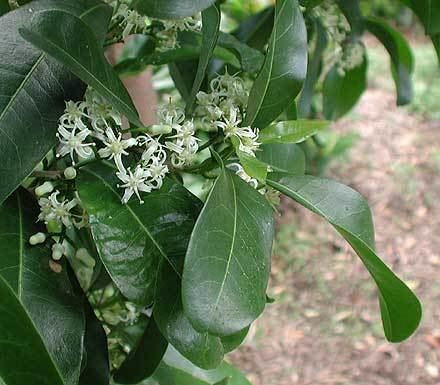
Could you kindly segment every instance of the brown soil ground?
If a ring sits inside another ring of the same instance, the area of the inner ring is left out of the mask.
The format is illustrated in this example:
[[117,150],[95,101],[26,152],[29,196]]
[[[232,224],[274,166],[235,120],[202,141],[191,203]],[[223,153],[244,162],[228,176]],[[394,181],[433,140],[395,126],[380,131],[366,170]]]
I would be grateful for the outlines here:
[[395,106],[394,93],[386,89],[372,88],[364,96],[350,117],[338,123],[333,129],[341,133],[353,131],[359,133],[360,138],[349,152],[349,161],[335,161],[326,175],[349,185],[362,193],[370,202],[375,220],[378,253],[417,293],[424,305],[424,317],[418,332],[406,342],[396,345],[387,343],[383,335],[374,285],[359,260],[339,236],[321,219],[292,203],[284,200],[279,221],[272,276],[269,292],[277,301],[268,306],[264,314],[253,327],[244,345],[231,356],[231,360],[243,369],[255,385],[440,385],[440,135],[440,122],[426,120]]

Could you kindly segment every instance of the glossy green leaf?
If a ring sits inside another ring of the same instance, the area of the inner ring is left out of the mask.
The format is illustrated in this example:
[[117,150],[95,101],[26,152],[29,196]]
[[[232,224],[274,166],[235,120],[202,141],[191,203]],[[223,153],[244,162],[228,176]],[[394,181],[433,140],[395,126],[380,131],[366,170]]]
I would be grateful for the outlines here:
[[327,32],[320,19],[316,17],[313,21],[314,30],[316,35],[316,44],[313,53],[309,56],[308,61],[307,73],[303,88],[300,95],[298,103],[298,113],[301,118],[307,118],[311,116],[312,108],[312,99],[314,95],[316,85],[320,76],[322,69],[323,54],[328,44]]
[[268,177],[268,184],[324,218],[349,242],[368,270],[378,286],[383,325],[387,339],[392,342],[399,342],[409,337],[419,325],[422,313],[421,306],[417,298],[405,284],[386,266],[374,252],[374,231],[370,208],[365,200],[360,194],[348,187],[334,181],[310,176],[295,176],[279,175],[272,178]]
[[268,168],[267,164],[266,164],[256,157],[250,155],[242,151],[238,150],[236,152],[242,166],[246,173],[253,178],[257,179],[257,181],[264,183],[268,172]]
[[329,127],[330,122],[317,120],[292,120],[290,121],[281,121],[272,124],[260,132],[259,141],[264,144],[273,143],[299,143],[304,141],[308,138]]
[[425,27],[427,34],[432,35],[440,34],[440,3],[436,0],[401,0],[401,2],[413,10],[416,15],[418,16],[422,23]]
[[0,352],[0,380],[2,385],[21,385],[31,383],[37,383],[40,385],[64,385],[63,379],[54,364],[42,340],[31,319],[13,290],[0,274]]
[[83,81],[91,86],[106,99],[109,103],[134,124],[141,126],[137,112],[127,91],[119,78],[104,56],[103,50],[92,30],[87,24],[77,17],[66,12],[58,11],[45,11],[36,13],[25,27],[20,29],[21,36],[65,66]]
[[218,43],[219,46],[229,49],[234,52],[239,58],[242,70],[253,74],[257,72],[261,69],[264,62],[264,55],[259,51],[251,47],[246,44],[241,42],[232,35],[230,34],[220,32]]
[[165,0],[167,1],[159,0],[134,0],[131,5],[139,12],[148,16],[160,19],[177,19],[195,15],[200,12],[206,9],[215,3],[215,0]]
[[169,71],[172,78],[177,89],[184,100],[188,101],[190,97],[192,88],[197,71],[198,65],[197,61],[191,60],[177,63],[173,63],[169,64]]
[[323,86],[323,110],[325,118],[331,120],[336,120],[348,113],[356,104],[364,92],[367,86],[367,59],[364,55],[364,60],[361,65],[346,71],[344,75],[339,74],[336,64],[326,75]]
[[202,12],[202,42],[198,66],[196,76],[193,84],[191,93],[188,101],[186,107],[187,112],[192,111],[196,97],[205,78],[209,63],[214,51],[219,35],[219,31],[221,19],[220,7],[214,4]]
[[163,262],[158,280],[158,286],[156,302],[153,310],[153,314],[159,328],[167,340],[172,345],[184,356],[196,365],[202,368],[207,369],[215,368],[222,362],[224,353],[223,346],[219,337],[212,336],[208,333],[195,330],[183,310],[181,295],[181,280],[177,274],[168,263]]
[[238,332],[246,327],[261,314],[265,306],[265,294],[269,276],[271,251],[273,238],[273,212],[263,196],[233,173],[223,169],[209,195],[192,233],[186,256],[182,281],[182,295],[184,311],[196,329],[210,332],[215,335],[226,336]]
[[305,171],[306,163],[305,155],[300,146],[292,143],[274,143],[272,144],[267,144],[260,146],[260,150],[257,154],[258,158],[270,166],[270,170],[278,172],[284,172],[290,174],[303,175]]
[[0,0],[0,16],[10,11],[10,7],[9,2],[8,0]]
[[225,354],[233,351],[239,347],[243,342],[247,336],[249,331],[249,327],[248,327],[232,335],[223,337],[221,339],[223,347]]
[[92,308],[85,297],[85,317],[86,327],[84,339],[84,347],[85,353],[83,358],[85,362],[84,368],[81,373],[79,385],[109,385],[110,379],[110,375],[109,360],[107,344],[107,337],[101,323],[96,317]]
[[247,18],[239,26],[232,34],[239,40],[245,43],[251,47],[261,51],[263,50],[265,45],[268,41],[272,32],[274,23],[274,17],[275,7],[268,7],[260,12]]
[[414,58],[410,46],[402,34],[385,22],[376,18],[368,18],[366,21],[366,27],[384,46],[390,55],[391,61],[391,68],[393,77],[396,85],[397,95],[397,105],[404,105],[410,103],[413,97],[413,88],[411,79],[414,69]]
[[[70,385],[77,385],[81,366],[83,336],[85,328],[82,307],[82,300],[74,294],[67,272],[65,262],[61,273],[54,273],[48,264],[51,259],[51,250],[49,246],[40,245],[34,246],[29,245],[28,241],[30,236],[42,229],[35,224],[40,209],[31,196],[23,191],[18,191],[9,197],[0,208],[0,275],[8,283],[31,318],[36,331],[41,337],[65,384]],[[69,329],[69,333],[64,332]]]
[[[56,136],[57,122],[65,107],[65,100],[77,99],[82,97],[85,88],[81,82],[73,77],[69,71],[49,58],[20,37],[17,29],[27,23],[34,13],[50,9],[63,10],[79,17],[89,24],[100,24],[106,28],[111,15],[110,8],[99,1],[91,0],[41,0],[11,12],[0,18],[0,28],[2,35],[0,42],[0,54],[2,58],[0,65],[0,161],[2,165],[0,169],[0,205],[31,172],[57,142]],[[97,36],[100,40],[103,36]]]
[[159,330],[154,319],[152,317],[148,322],[147,327],[141,338],[122,364],[119,369],[115,372],[114,377],[115,381],[121,384],[136,384],[149,377],[153,374],[161,361],[167,349],[168,343]]
[[160,385],[213,385],[229,378],[229,385],[251,385],[244,375],[234,367],[224,361],[218,368],[211,370],[204,370],[194,365],[182,356],[170,345],[163,360],[163,361],[153,376],[153,379]]
[[185,253],[188,240],[200,205],[199,201],[182,186],[167,178],[162,188],[142,196],[145,203],[141,204],[135,199],[124,205],[121,200],[124,190],[117,188],[118,181],[113,166],[107,163],[98,163],[81,170],[77,183],[77,187],[83,204],[90,216],[91,229],[102,261],[113,281],[128,299],[141,304],[153,303],[158,266],[161,259],[165,259],[173,265],[176,271],[180,271],[182,262],[180,257]]
[[297,0],[280,0],[276,2],[275,22],[264,64],[250,92],[245,124],[263,129],[280,115],[291,103],[301,90],[306,76],[307,62],[307,33],[303,17]]

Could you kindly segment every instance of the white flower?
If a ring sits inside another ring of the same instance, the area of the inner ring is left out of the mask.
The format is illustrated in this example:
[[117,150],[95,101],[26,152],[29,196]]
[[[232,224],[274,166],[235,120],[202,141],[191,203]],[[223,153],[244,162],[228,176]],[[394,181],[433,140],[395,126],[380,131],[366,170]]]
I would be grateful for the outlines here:
[[160,189],[162,186],[164,177],[165,177],[168,172],[168,167],[162,163],[158,163],[154,162],[148,168],[150,175],[149,181],[155,189]]
[[125,172],[120,171],[116,173],[117,177],[124,183],[118,186],[126,189],[122,199],[122,203],[126,204],[133,194],[137,194],[136,195],[141,203],[144,203],[140,196],[140,192],[152,192],[152,186],[148,183],[148,179],[151,175],[150,171],[141,167],[142,166],[137,166],[134,173],[129,169]]
[[174,128],[173,126],[182,124],[185,119],[185,114],[183,109],[171,103],[171,99],[170,102],[159,107],[157,114],[158,119],[160,124],[168,125]]
[[166,160],[166,152],[163,147],[161,143],[157,140],[153,138],[148,135],[137,136],[138,143],[140,146],[145,147],[145,149],[141,157],[142,164],[147,167],[153,163],[164,163]]
[[122,127],[122,118],[120,114],[108,103],[98,94],[92,89],[88,87],[86,94],[86,99],[82,104],[83,108],[87,111],[87,116],[89,117],[92,126],[96,133],[101,134],[111,125],[109,120],[112,120],[117,126]]
[[84,124],[83,119],[88,117],[84,110],[84,106],[79,102],[76,103],[72,101],[67,101],[64,114],[59,119],[61,125],[67,128],[71,128],[75,127],[81,130],[86,130],[87,126]]
[[222,121],[215,121],[214,124],[218,127],[222,129],[224,133],[226,138],[236,135],[239,128],[240,122],[241,124],[241,119],[239,111],[237,108],[234,107],[229,110],[229,117],[224,116]]
[[61,145],[58,150],[57,157],[63,157],[68,154],[70,155],[73,164],[75,164],[74,154],[76,153],[81,158],[87,159],[93,155],[93,151],[91,147],[95,145],[94,143],[83,143],[87,137],[90,133],[90,130],[86,129],[77,132],[77,128],[75,125],[72,129],[72,131],[68,131],[63,125],[59,125],[58,130],[57,136],[59,139]]
[[72,223],[70,210],[75,207],[78,203],[76,199],[72,199],[71,201],[66,200],[58,201],[57,197],[60,193],[59,191],[55,191],[47,198],[40,198],[38,202],[40,206],[40,213],[38,219],[40,221],[44,221],[46,224],[50,221],[54,220],[59,224],[63,224],[69,228],[72,226]]
[[111,128],[107,128],[105,132],[107,137],[103,139],[103,143],[106,147],[99,150],[98,154],[103,158],[115,159],[114,160],[119,170],[125,170],[122,162],[122,155],[128,155],[127,149],[136,145],[137,144],[137,140],[133,138],[126,139],[122,139],[122,135],[120,132],[117,138],[116,136]]

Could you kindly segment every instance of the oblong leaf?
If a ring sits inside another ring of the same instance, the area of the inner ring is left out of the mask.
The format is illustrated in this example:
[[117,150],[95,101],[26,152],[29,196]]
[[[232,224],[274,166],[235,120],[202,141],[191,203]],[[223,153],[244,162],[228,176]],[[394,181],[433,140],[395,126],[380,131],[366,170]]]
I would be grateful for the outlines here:
[[259,141],[264,144],[273,143],[299,143],[316,134],[320,131],[327,128],[331,122],[316,120],[292,120],[290,121],[282,121],[271,124],[262,131],[259,136]]
[[370,17],[366,21],[366,29],[370,32],[382,43],[390,55],[391,61],[391,68],[394,81],[396,85],[397,95],[397,105],[404,105],[410,103],[413,97],[413,88],[411,79],[414,69],[414,58],[410,47],[407,41],[397,30],[393,28],[387,23],[379,19]]
[[121,384],[137,384],[152,375],[161,361],[167,349],[168,343],[159,330],[154,319],[150,318],[146,329],[141,338],[122,364],[114,374],[115,381]]
[[106,334],[101,323],[97,318],[92,307],[85,297],[85,317],[86,327],[84,339],[84,347],[85,353],[83,358],[84,362],[84,367],[80,375],[79,385],[108,385],[110,381],[110,372],[107,339]]
[[131,5],[139,12],[151,17],[162,19],[177,19],[192,16],[204,10],[214,4],[216,0],[165,0],[167,1],[159,0],[134,0]]
[[192,233],[186,256],[182,281],[182,295],[184,311],[196,329],[222,336],[231,335],[247,327],[263,311],[266,301],[266,289],[269,275],[271,250],[273,238],[273,213],[265,199],[254,189],[229,171],[223,170],[217,179],[209,195]]
[[156,302],[153,310],[153,314],[159,328],[169,343],[194,364],[202,368],[207,369],[215,368],[222,362],[224,354],[223,346],[219,337],[213,336],[206,332],[198,332],[191,324],[183,310],[181,295],[181,279],[168,263],[162,263],[160,275],[158,279],[158,286]]
[[242,373],[234,367],[226,362],[223,362],[218,368],[211,370],[204,370],[194,365],[177,352],[171,345],[169,347],[160,366],[153,376],[153,379],[160,385],[181,385],[185,384],[198,385],[214,385],[225,379],[229,379],[229,385],[250,385],[250,383]]
[[141,126],[138,115],[130,96],[119,78],[104,56],[103,50],[90,27],[79,18],[66,12],[57,10],[53,11],[44,11],[36,13],[25,27],[19,29],[22,37],[61,63],[87,84],[91,86],[109,102],[116,109],[134,124]]
[[419,325],[422,312],[420,302],[412,292],[381,260],[374,252],[374,230],[370,210],[368,204],[360,194],[348,187],[334,181],[310,176],[296,176],[276,175],[272,179],[268,176],[268,184],[324,218],[349,242],[368,270],[375,281],[379,290],[379,296],[383,325],[387,339],[392,342],[399,342],[409,337]]
[[250,92],[245,124],[263,129],[280,115],[292,102],[300,91],[306,76],[307,62],[307,33],[303,17],[297,0],[280,0],[276,2],[274,26],[264,64]]
[[1,275],[0,277],[0,380],[3,385],[22,385],[28,383],[37,383],[43,385],[64,385],[64,383],[32,321],[17,297],[13,290],[7,283]]
[[202,43],[197,72],[189,99],[186,107],[187,111],[192,111],[196,96],[199,91],[206,74],[207,69],[219,36],[219,32],[221,17],[220,8],[215,4],[202,12]]
[[306,158],[304,153],[300,146],[296,144],[286,143],[275,143],[271,144],[267,144],[260,146],[260,150],[257,154],[257,157],[268,165],[269,165],[271,170],[275,172],[283,172],[289,174],[303,175],[305,173],[306,163]]
[[50,247],[42,245],[31,246],[28,241],[30,236],[42,229],[35,224],[39,211],[38,206],[31,195],[21,191],[17,191],[7,199],[0,208],[0,275],[10,286],[25,308],[42,339],[56,366],[66,385],[77,385],[80,374],[84,331],[85,327],[82,306],[82,299],[73,294],[73,288],[70,283],[65,263],[61,273],[56,273],[50,269],[51,251]]
[[81,170],[77,183],[80,198],[90,216],[91,229],[101,258],[105,267],[115,284],[128,299],[141,304],[153,303],[157,272],[160,260],[164,258],[170,262],[176,271],[180,271],[184,254],[200,205],[199,201],[182,186],[166,178],[162,189],[143,195],[143,205],[133,199],[127,204],[121,204],[123,190],[117,188],[118,180],[112,165],[105,163],[98,163]]
[[361,64],[351,69],[345,71],[345,75],[341,75],[338,71],[337,65],[333,66],[327,74],[324,81],[323,88],[323,112],[326,119],[331,120],[336,120],[348,113],[356,104],[367,87],[367,59],[364,54],[364,59]]
[[[82,97],[85,87],[79,79],[74,78],[69,71],[49,58],[20,37],[18,29],[27,23],[35,12],[51,9],[63,10],[79,17],[87,22],[102,25],[106,29],[112,10],[105,4],[96,0],[41,0],[8,13],[0,18],[0,28],[2,35],[0,42],[0,54],[2,58],[0,65],[0,161],[2,165],[0,169],[0,205],[31,172],[57,142],[56,136],[57,122],[65,107],[65,100],[76,100]],[[103,39],[102,34],[96,38]]]

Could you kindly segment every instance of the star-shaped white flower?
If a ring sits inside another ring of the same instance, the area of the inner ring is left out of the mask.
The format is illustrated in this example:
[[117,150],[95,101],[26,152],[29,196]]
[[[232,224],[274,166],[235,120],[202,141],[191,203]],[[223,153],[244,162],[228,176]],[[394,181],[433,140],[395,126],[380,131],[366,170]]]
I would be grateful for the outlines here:
[[145,202],[140,198],[140,192],[152,192],[152,187],[148,180],[151,175],[150,171],[141,167],[142,166],[137,166],[134,173],[129,169],[123,172],[120,171],[116,173],[117,177],[124,183],[117,187],[126,188],[122,199],[122,203],[126,204],[134,193],[137,196],[141,204]]
[[125,170],[122,162],[122,155],[128,155],[127,149],[136,145],[138,141],[134,138],[122,139],[122,135],[120,132],[116,138],[116,136],[111,128],[106,128],[106,137],[102,139],[105,146],[106,147],[99,150],[98,154],[103,158],[115,159],[114,160],[119,170]]
[[87,128],[83,130],[77,130],[76,126],[73,127],[71,131],[67,130],[63,125],[59,125],[58,130],[57,136],[61,144],[58,150],[57,157],[63,157],[68,154],[70,155],[73,164],[75,164],[74,154],[76,153],[80,158],[86,159],[92,156],[93,152],[92,147],[96,144],[92,143],[84,143],[84,142],[91,132]]

